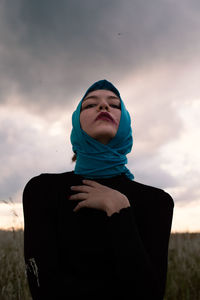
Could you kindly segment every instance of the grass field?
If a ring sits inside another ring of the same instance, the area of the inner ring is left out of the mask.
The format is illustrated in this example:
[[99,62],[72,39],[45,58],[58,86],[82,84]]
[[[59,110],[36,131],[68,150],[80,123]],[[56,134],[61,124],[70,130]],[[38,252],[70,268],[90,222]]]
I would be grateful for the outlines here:
[[[168,276],[165,300],[200,300],[200,233],[177,233],[171,235],[169,250],[169,255]],[[0,230],[0,300],[29,300],[31,299],[26,279],[23,257],[23,231],[13,229],[13,231],[6,231]]]

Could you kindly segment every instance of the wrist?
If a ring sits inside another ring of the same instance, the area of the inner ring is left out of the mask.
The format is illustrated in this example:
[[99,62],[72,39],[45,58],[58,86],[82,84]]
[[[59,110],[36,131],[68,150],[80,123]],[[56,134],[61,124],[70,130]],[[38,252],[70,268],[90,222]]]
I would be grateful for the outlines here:
[[120,201],[114,201],[109,203],[109,205],[107,205],[105,210],[107,214],[107,216],[111,216],[113,214],[117,212],[118,213],[119,213],[121,209],[125,208],[130,207],[130,204],[128,199],[125,195],[121,194]]
[[120,211],[113,210],[115,209],[107,208],[106,211],[107,216],[109,217],[115,213]]

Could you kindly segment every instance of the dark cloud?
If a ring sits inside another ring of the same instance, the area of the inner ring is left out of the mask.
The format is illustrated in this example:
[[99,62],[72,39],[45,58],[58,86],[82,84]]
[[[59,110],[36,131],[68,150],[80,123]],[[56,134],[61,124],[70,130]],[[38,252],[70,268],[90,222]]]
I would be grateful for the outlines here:
[[[90,84],[99,79],[106,78],[114,83],[117,87],[122,86],[130,88],[129,97],[130,110],[133,114],[134,148],[129,164],[131,170],[135,175],[135,180],[151,185],[166,188],[178,187],[183,183],[161,168],[162,160],[159,156],[160,148],[173,139],[178,137],[184,129],[175,109],[171,105],[173,99],[181,101],[194,94],[193,83],[189,84],[187,89],[184,88],[188,83],[187,67],[189,61],[199,61],[200,41],[200,2],[195,0],[178,2],[169,0],[159,1],[105,0],[63,1],[45,0],[41,1],[23,0],[16,1],[4,0],[0,4],[0,104],[9,107],[0,125],[1,153],[0,157],[1,173],[0,187],[1,197],[8,198],[19,192],[30,177],[46,171],[58,172],[70,169],[71,146],[69,140],[63,141],[61,137],[53,137],[47,132],[52,123],[44,117],[45,113],[53,114],[52,122],[63,116],[63,111],[71,119],[72,108]],[[153,72],[162,64],[172,70],[165,77],[162,72],[158,72],[154,80],[150,81]],[[11,110],[15,107],[25,107],[27,114],[16,112],[12,119]],[[189,189],[177,198],[185,202],[189,197]],[[48,122],[43,128],[31,126],[42,120]],[[174,66],[178,66],[179,76],[173,74]],[[182,78],[183,73],[187,75],[184,86]],[[126,78],[132,78],[126,86]],[[199,86],[198,75],[195,84]],[[37,112],[40,119],[34,119]],[[159,81],[160,73],[163,78]],[[193,194],[196,200],[197,195]]]
[[63,124],[61,119],[60,124],[46,122],[42,122],[40,118],[32,115],[28,115],[23,111],[11,111],[8,106],[4,111],[0,111],[0,139],[1,143],[0,168],[1,172],[0,181],[0,200],[6,200],[11,197],[14,201],[21,201],[21,197],[16,199],[16,195],[19,191],[21,193],[26,183],[31,177],[47,172],[62,172],[73,169],[69,158],[72,156],[71,144],[68,142],[66,130],[67,126],[69,126],[67,122]]
[[198,55],[200,45],[196,42],[200,36],[200,22],[198,16],[200,8],[199,1],[182,1],[179,5],[173,1],[132,1],[128,0],[122,1],[96,1],[63,1],[44,0],[40,1],[22,0],[11,3],[8,1],[2,1],[0,6],[1,10],[0,32],[1,38],[1,67],[0,80],[1,94],[0,98],[1,102],[9,101],[11,93],[16,93],[23,104],[40,111],[52,109],[61,104],[67,107],[76,97],[80,96],[91,83],[99,79],[106,78],[116,84],[129,73],[134,73],[136,70],[160,61],[181,63]]

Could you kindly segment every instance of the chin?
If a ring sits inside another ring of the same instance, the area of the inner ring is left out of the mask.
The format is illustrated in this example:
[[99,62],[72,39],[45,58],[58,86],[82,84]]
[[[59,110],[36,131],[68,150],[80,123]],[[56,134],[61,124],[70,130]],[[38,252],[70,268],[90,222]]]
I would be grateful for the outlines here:
[[106,131],[102,132],[103,131],[99,132],[97,135],[97,133],[92,136],[94,139],[104,144],[110,143],[108,142],[117,134],[114,132]]

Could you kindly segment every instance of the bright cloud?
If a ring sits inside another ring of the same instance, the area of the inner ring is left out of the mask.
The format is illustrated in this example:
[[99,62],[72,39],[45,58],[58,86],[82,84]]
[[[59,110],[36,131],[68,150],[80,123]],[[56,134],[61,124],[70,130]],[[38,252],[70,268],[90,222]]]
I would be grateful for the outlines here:
[[[179,2],[154,0],[150,2],[137,1],[91,1],[60,1],[46,0],[38,2],[26,0],[14,1],[11,6],[8,0],[0,3],[0,35],[1,39],[0,52],[1,65],[0,74],[0,138],[1,142],[0,155],[0,200],[11,199],[19,205],[17,209],[22,209],[20,205],[22,191],[26,183],[31,177],[44,172],[62,172],[74,169],[71,161],[72,151],[70,142],[71,114],[87,88],[95,81],[104,78],[110,80],[119,90],[132,118],[134,144],[132,153],[128,156],[129,160],[128,166],[135,175],[135,180],[167,190],[175,200],[175,215],[174,228],[195,230],[200,228],[195,210],[198,211],[200,195],[199,180],[199,168],[200,88],[199,84],[200,72],[200,20],[199,16],[200,4],[195,0]],[[8,216],[5,210],[5,203],[0,208],[1,218],[5,224]],[[186,220],[187,224],[183,223],[182,219]],[[186,211],[190,212],[186,218]]]

